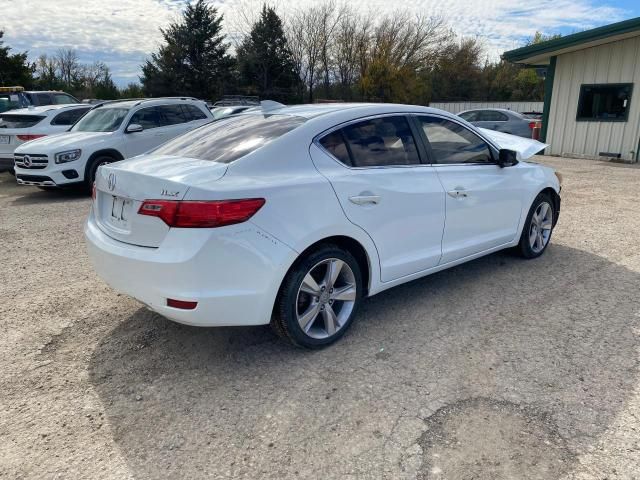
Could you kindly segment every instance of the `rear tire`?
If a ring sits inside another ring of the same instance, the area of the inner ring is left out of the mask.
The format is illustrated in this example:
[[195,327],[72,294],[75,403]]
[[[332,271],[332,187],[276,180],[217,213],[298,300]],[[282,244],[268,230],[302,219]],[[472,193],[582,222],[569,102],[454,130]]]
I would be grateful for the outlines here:
[[109,164],[118,161],[114,158],[107,155],[94,158],[89,165],[86,170],[85,176],[84,187],[83,187],[86,192],[91,193],[96,176],[97,170],[100,166]]
[[534,201],[526,218],[519,244],[517,248],[520,255],[527,259],[532,259],[541,256],[546,250],[550,242],[553,229],[555,225],[555,217],[554,202],[548,193],[540,193]]
[[329,244],[321,247],[296,262],[283,281],[275,306],[271,325],[277,334],[295,346],[309,348],[321,348],[338,340],[349,328],[356,314],[361,300],[363,289],[362,276],[359,265],[351,253],[335,245]]

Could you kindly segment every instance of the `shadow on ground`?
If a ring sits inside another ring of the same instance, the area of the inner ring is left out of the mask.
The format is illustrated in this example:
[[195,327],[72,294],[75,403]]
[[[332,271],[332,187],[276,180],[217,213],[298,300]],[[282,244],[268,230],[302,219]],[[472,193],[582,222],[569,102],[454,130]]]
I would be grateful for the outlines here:
[[248,478],[399,478],[410,475],[412,465],[421,478],[459,478],[452,466],[438,460],[440,453],[465,459],[479,478],[554,478],[574,467],[576,456],[595,444],[622,408],[637,382],[638,302],[639,275],[596,255],[554,244],[543,258],[527,262],[501,252],[396,288],[367,300],[350,332],[335,346],[319,351],[294,350],[273,336],[268,327],[201,329],[176,325],[142,308],[126,318],[97,344],[90,363],[90,380],[105,406],[108,426],[135,478],[219,478],[229,476]]

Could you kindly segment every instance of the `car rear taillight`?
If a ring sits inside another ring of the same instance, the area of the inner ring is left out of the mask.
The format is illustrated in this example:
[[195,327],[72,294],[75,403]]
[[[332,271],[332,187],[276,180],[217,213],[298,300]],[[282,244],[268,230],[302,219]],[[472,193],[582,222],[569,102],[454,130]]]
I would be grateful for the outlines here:
[[528,123],[530,129],[540,128],[541,127],[541,123],[540,122],[532,121],[533,122],[529,122],[529,125]]
[[265,199],[261,198],[213,201],[180,201],[158,200],[145,200],[138,210],[138,214],[157,217],[163,220],[169,227],[180,228],[212,228],[241,223],[252,217],[265,203]]
[[47,136],[43,134],[18,134],[20,135],[16,135],[17,139],[18,139],[25,142],[28,141],[34,140],[43,137]]

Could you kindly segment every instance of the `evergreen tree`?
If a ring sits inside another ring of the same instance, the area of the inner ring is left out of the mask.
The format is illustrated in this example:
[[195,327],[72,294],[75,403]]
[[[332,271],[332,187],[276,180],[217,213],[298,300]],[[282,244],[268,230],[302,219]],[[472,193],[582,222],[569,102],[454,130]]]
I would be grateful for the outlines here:
[[183,95],[195,96],[204,99],[213,99],[223,93],[231,78],[233,60],[227,53],[228,48],[222,33],[222,15],[218,15],[216,8],[208,6],[204,0],[199,0],[194,4],[187,5],[180,21],[172,24],[165,30],[161,30],[165,43],[142,67],[141,83],[146,94],[152,96]]
[[288,47],[282,21],[273,8],[263,5],[259,18],[253,26],[249,35],[238,49],[237,54],[238,70],[240,78],[240,83],[247,93],[257,95],[264,99],[268,99],[286,102],[295,101],[297,94],[300,80],[296,74],[291,53]]
[[30,87],[33,82],[33,76],[34,66],[27,61],[27,52],[14,54],[10,54],[10,47],[4,45],[2,39],[4,32],[0,30],[0,85],[9,86],[19,85],[18,86]]

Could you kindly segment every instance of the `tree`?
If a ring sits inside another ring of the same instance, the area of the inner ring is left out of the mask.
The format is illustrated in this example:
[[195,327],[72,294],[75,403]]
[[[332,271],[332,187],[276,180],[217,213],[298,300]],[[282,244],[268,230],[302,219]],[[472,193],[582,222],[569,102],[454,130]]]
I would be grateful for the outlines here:
[[4,45],[3,39],[4,32],[0,30],[0,85],[11,86],[16,85],[30,87],[33,81],[33,77],[34,65],[28,62],[26,52],[14,54],[10,54],[10,47]]
[[429,75],[432,91],[431,98],[437,100],[449,100],[453,101],[464,100],[476,100],[484,98],[485,86],[483,69],[480,59],[482,52],[482,47],[476,39],[464,39],[459,42],[453,42],[444,49],[441,57]]
[[218,15],[217,9],[208,5],[204,0],[199,0],[195,3],[187,5],[180,21],[173,23],[165,30],[161,29],[165,44],[144,63],[140,79],[144,90],[149,96],[187,95],[205,99],[213,99],[224,92],[232,76],[233,60],[227,52],[228,48],[222,33],[222,15]]
[[253,26],[250,33],[237,50],[237,62],[241,85],[246,89],[247,93],[259,95],[261,97],[286,102],[296,99],[300,80],[297,76],[291,53],[289,49],[285,35],[282,21],[273,8],[263,5],[260,17]]
[[125,88],[119,91],[119,98],[143,98],[144,94],[142,87],[138,84],[133,82],[128,84]]

